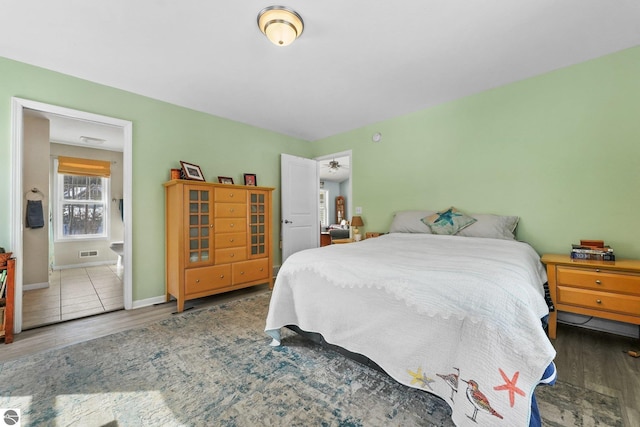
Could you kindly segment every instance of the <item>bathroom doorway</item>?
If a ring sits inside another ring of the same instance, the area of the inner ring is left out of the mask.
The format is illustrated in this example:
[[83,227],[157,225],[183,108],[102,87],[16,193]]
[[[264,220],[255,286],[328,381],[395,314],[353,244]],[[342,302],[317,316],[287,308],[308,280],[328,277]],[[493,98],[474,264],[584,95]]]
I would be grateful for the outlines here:
[[[31,101],[13,98],[13,164],[23,166],[13,171],[12,247],[20,263],[16,273],[16,333],[23,329],[97,314],[121,308],[131,309],[132,303],[130,254],[131,254],[131,209],[128,202],[131,192],[132,163],[131,158],[131,122]],[[86,217],[99,224],[92,234],[68,232],[70,224],[61,222],[62,212],[70,212],[68,196],[60,196],[74,187],[77,195],[89,188],[101,197],[82,204],[83,213],[76,217],[86,222]],[[90,178],[71,172],[58,174],[57,163],[62,158],[90,159],[109,165],[108,177]],[[24,223],[25,211],[29,212],[29,200],[40,200],[44,227],[31,229]],[[45,254],[35,252],[33,243],[46,240]],[[33,143],[42,144],[41,148],[34,148]],[[46,162],[45,168],[37,166]],[[46,276],[41,275],[44,267]]]

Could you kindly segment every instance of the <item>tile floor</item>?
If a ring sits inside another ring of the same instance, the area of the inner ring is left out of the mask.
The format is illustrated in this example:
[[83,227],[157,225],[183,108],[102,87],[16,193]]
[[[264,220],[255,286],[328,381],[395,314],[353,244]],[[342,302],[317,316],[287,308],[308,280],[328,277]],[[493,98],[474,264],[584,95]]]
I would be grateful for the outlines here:
[[113,265],[59,270],[51,271],[49,278],[49,288],[25,291],[23,295],[23,330],[54,323],[122,309],[124,308],[123,293],[123,269]]

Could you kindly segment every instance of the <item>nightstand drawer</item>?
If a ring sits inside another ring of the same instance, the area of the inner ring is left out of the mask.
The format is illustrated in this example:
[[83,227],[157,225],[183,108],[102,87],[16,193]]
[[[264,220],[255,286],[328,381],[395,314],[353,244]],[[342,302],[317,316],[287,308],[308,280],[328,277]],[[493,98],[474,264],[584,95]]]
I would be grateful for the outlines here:
[[567,286],[584,288],[596,290],[604,292],[618,292],[633,295],[640,296],[640,275],[635,275],[631,273],[619,273],[603,269],[583,269],[557,266],[557,284],[560,286]]
[[589,308],[599,310],[618,313],[640,317],[640,297],[636,296],[594,291],[590,290],[563,286],[557,286],[557,303],[560,305],[564,304]]

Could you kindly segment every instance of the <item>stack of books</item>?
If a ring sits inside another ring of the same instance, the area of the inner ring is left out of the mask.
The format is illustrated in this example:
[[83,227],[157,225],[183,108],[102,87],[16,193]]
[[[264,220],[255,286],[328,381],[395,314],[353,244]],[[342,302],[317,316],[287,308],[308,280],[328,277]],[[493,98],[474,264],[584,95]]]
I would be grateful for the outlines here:
[[601,261],[615,261],[615,257],[613,249],[609,246],[604,244],[604,242],[600,240],[581,240],[579,244],[573,244],[570,255],[572,259],[594,260]]

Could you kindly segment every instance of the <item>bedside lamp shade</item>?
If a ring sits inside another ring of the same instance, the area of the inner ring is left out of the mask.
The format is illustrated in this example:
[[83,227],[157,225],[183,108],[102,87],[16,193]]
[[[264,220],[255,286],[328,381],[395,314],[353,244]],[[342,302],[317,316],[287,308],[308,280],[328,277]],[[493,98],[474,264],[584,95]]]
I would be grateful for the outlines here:
[[355,241],[359,241],[361,240],[361,236],[359,233],[358,227],[365,225],[361,217],[362,216],[353,216],[351,221],[351,225],[353,228],[353,237]]

